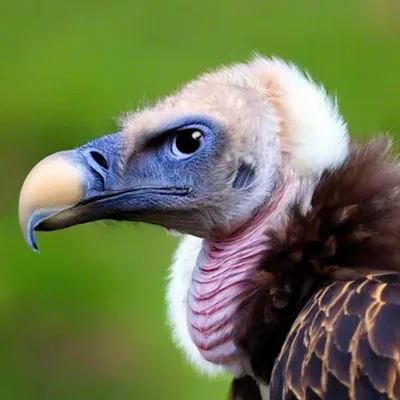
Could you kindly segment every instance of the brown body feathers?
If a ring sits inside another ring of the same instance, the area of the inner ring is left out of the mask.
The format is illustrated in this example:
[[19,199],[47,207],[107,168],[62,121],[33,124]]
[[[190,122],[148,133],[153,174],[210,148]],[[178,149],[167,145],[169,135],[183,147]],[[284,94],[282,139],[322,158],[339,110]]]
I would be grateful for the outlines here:
[[[238,345],[249,358],[256,380],[271,384],[271,400],[286,399],[382,399],[400,399],[400,275],[400,165],[390,152],[390,143],[385,139],[378,139],[365,144],[353,144],[348,159],[340,168],[323,173],[313,195],[310,209],[305,214],[295,204],[286,224],[270,234],[272,244],[261,266],[252,274],[246,302],[238,309],[235,339]],[[252,381],[242,380],[248,392]],[[231,399],[241,399],[233,391]],[[240,380],[235,383],[239,394]],[[261,398],[254,395],[250,399]]]

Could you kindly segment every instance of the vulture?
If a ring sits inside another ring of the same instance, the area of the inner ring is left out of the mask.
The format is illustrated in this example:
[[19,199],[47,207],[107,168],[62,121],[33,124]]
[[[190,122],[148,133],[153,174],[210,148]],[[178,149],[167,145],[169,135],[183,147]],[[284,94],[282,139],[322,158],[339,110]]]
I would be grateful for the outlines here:
[[181,237],[171,266],[166,296],[168,317],[176,343],[197,370],[207,374],[230,373],[233,379],[226,396],[231,400],[330,399],[400,399],[400,164],[387,134],[365,140],[350,139],[346,123],[339,112],[336,101],[323,87],[295,65],[278,58],[255,55],[250,60],[208,71],[152,105],[121,115],[116,133],[105,135],[72,150],[60,151],[39,162],[25,178],[19,197],[19,220],[25,240],[33,250],[37,250],[35,231],[50,231],[98,220],[135,221],[159,225]]

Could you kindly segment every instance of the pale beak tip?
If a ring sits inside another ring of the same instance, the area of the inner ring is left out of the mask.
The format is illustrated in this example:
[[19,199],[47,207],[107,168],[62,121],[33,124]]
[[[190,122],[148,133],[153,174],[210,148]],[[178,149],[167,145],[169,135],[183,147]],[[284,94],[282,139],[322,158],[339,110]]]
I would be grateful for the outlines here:
[[76,163],[73,151],[67,151],[54,154],[46,158],[34,167],[25,180],[20,192],[19,207],[19,219],[21,227],[26,243],[34,252],[38,252],[38,248],[35,236],[35,228],[39,226],[44,220],[54,215],[59,211],[77,204],[82,197],[82,185],[83,179],[82,172]]

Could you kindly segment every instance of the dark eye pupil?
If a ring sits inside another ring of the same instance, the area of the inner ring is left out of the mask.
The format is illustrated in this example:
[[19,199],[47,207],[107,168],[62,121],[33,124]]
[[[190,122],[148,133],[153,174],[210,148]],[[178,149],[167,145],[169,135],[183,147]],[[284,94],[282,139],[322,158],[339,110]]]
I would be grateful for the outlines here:
[[200,131],[195,130],[193,131],[186,131],[178,133],[176,137],[176,147],[178,151],[184,154],[191,154],[197,151],[200,147],[203,135]]

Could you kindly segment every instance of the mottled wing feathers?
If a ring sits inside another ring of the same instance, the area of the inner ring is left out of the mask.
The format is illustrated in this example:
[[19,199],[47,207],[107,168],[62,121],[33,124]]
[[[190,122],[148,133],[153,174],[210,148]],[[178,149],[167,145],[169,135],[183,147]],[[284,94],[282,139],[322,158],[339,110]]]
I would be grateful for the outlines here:
[[365,278],[351,281],[337,281],[316,292],[299,314],[290,331],[275,363],[271,381],[271,400],[288,399],[400,399],[400,276],[396,273],[369,275]]

